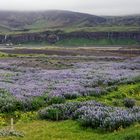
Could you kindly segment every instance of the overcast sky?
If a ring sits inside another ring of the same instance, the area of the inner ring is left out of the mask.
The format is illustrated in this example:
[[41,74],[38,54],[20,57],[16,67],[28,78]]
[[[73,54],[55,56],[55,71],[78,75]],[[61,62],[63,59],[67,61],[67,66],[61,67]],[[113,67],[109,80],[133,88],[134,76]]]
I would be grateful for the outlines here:
[[20,11],[29,10],[49,10],[51,9],[56,10],[54,9],[63,10],[76,11],[81,12],[94,14],[99,15],[121,15],[136,14],[140,14],[140,0],[0,0],[0,10],[22,10]]

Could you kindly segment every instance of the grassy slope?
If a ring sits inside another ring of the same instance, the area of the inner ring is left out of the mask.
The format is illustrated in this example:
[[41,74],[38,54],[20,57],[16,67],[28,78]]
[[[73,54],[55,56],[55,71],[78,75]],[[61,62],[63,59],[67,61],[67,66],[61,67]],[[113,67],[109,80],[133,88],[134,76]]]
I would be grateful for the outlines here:
[[140,31],[140,27],[138,26],[129,26],[131,25],[127,26],[118,26],[115,25],[111,26],[103,26],[89,27],[72,27],[64,28],[63,30],[66,32],[79,31],[94,32],[104,32],[115,31],[119,32],[120,31]]
[[[97,130],[93,130],[89,128],[88,129],[80,127],[78,123],[74,121],[69,120],[67,121],[58,122],[42,121],[35,121],[28,123],[17,124],[16,127],[17,129],[22,131],[25,132],[25,137],[22,138],[14,137],[1,138],[1,140],[139,140],[138,137],[140,138],[140,134],[139,136],[140,130],[140,126],[139,124],[135,124],[135,125],[130,127],[116,132],[108,133],[104,133]],[[125,139],[128,137],[130,139]]]
[[57,30],[62,30],[68,33],[77,31],[92,32],[114,32],[112,31],[119,32],[123,32],[136,31],[140,31],[140,27],[138,26],[105,26],[89,27],[75,27],[59,28],[47,28],[46,26],[47,22],[46,24],[40,22],[39,24],[39,22],[34,25],[31,25],[28,29],[30,30],[28,31],[21,31],[23,32],[16,30],[18,31],[13,31],[8,28],[0,27],[0,33],[2,34],[6,33],[7,34],[18,34],[27,33],[42,32],[48,30],[52,31]]
[[[0,33],[26,33],[19,30],[25,29],[29,29],[29,32],[37,32],[47,30],[52,30],[61,29],[67,32],[76,31],[90,31],[94,32],[107,31],[140,31],[140,26],[139,28],[140,22],[140,15],[125,16],[119,17],[104,17],[87,14],[83,13],[79,13],[70,11],[52,10],[50,10],[46,11],[39,12],[39,11],[34,12],[30,12],[2,11],[0,13]],[[16,31],[13,30],[18,30]]]
[[45,23],[42,21],[35,23],[32,25],[28,26],[28,30],[29,28],[31,32],[38,31],[47,30],[45,29],[54,30],[62,30],[66,32],[80,31],[91,32],[102,32],[117,31],[140,31],[140,27],[138,26],[115,26],[117,25],[109,26],[104,26],[88,27],[79,27],[73,26],[67,27],[61,28],[63,27],[57,28],[58,27],[50,28],[46,27],[47,25],[47,23]]
[[68,33],[71,32],[78,31],[93,32],[110,32],[115,31],[120,32],[118,31],[122,32],[125,31],[123,32],[134,31],[140,31],[140,27],[136,25],[137,26],[129,26],[131,25],[127,26],[118,26],[114,25],[110,26],[104,26],[88,27],[82,27],[72,26],[61,28],[63,27],[56,27],[50,28],[52,27],[47,27],[47,24],[50,24],[44,21],[37,21],[39,22],[35,22],[33,25],[29,25],[28,27],[29,31],[14,31],[8,27],[0,26],[0,32],[1,34],[5,33],[10,34],[16,34],[27,33],[42,32],[46,30],[54,31],[55,30],[63,30],[63,31]]

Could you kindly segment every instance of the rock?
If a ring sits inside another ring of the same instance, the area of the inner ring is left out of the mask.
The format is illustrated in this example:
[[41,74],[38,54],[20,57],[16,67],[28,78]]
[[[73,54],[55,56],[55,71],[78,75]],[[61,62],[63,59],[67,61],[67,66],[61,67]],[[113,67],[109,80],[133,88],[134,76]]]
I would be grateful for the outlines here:
[[94,39],[133,39],[137,41],[140,41],[140,31],[132,32],[75,32],[65,33],[61,31],[57,30],[59,31],[49,31],[34,33],[29,33],[17,34],[13,34],[7,35],[5,38],[5,35],[0,35],[0,43],[9,43],[18,44],[28,42],[35,42],[48,41],[48,43],[54,43],[60,40],[66,39],[77,38]]

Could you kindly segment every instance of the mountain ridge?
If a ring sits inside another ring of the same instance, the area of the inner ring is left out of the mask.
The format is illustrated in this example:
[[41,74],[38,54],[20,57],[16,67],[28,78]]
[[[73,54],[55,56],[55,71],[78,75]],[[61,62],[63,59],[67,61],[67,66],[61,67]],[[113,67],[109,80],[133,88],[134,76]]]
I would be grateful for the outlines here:
[[68,11],[60,10],[49,10],[47,11],[28,11],[24,12],[20,11],[0,11],[0,30],[5,27],[10,30],[20,30],[25,29],[30,30],[45,29],[49,29],[70,28],[68,27],[74,28],[79,27],[77,28],[87,27],[106,26],[140,26],[140,15],[136,15],[120,16],[98,16],[90,14],[77,12]]

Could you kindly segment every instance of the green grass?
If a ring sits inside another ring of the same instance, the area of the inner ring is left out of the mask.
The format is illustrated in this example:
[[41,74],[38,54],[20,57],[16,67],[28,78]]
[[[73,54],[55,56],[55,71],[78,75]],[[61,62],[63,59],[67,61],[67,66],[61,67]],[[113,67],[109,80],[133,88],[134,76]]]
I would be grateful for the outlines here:
[[0,52],[0,58],[6,57],[10,56],[6,53]]
[[[136,105],[140,105],[140,83],[135,83],[137,84],[127,84],[118,86],[118,90],[116,91],[109,92],[108,94],[100,97],[88,96],[84,97],[80,97],[74,100],[67,100],[70,102],[77,101],[81,102],[83,101],[94,100],[104,103],[108,105],[115,106],[113,105],[117,106],[123,106],[123,102],[122,104],[124,98],[132,98],[136,100]],[[116,102],[116,105],[115,104]]]
[[[35,121],[28,123],[20,123],[16,124],[15,128],[16,130],[21,131],[25,133],[25,135],[23,138],[15,137],[10,137],[0,138],[2,140],[139,140],[140,136],[140,126],[139,124],[135,124],[135,125],[125,129],[119,130],[121,131],[109,132],[105,133],[98,130],[94,130],[90,128],[84,128],[82,127],[75,121],[70,120],[57,122],[46,121],[42,121],[38,120],[39,121]],[[126,137],[132,138],[130,139],[126,139]]]
[[115,31],[120,32],[139,31],[140,31],[140,27],[138,25],[134,26],[135,25],[131,26],[120,26],[122,25],[118,26],[114,25],[110,26],[104,26],[88,27],[81,27],[81,25],[77,26],[70,26],[62,28],[60,27],[56,27],[54,26],[58,23],[51,22],[47,22],[46,20],[42,20],[38,21],[31,25],[27,25],[24,27],[30,30],[28,31],[19,31],[18,28],[16,32],[16,30],[6,26],[0,25],[0,34],[19,34],[39,32],[42,32],[46,30],[52,31],[61,30],[67,33],[74,32],[81,32],[79,31],[86,32],[111,32]]
[[5,57],[9,56],[8,55],[8,54],[0,52],[0,58]]
[[65,30],[63,31],[67,32],[82,31],[89,32],[107,32],[111,31],[110,32],[114,31],[118,31],[116,32],[121,31],[125,31],[123,32],[128,31],[126,32],[131,31],[140,31],[140,27],[138,26],[98,26],[94,27],[68,27],[61,30]]
[[140,43],[140,42],[130,39],[115,39],[117,40],[113,39],[112,40],[110,39],[99,39],[95,40],[97,39],[90,40],[92,39],[77,38],[73,38],[71,39],[67,39],[59,41],[56,43],[54,44],[57,46],[86,46],[101,45],[139,45]]
[[137,105],[140,105],[140,83],[135,84],[123,85],[119,86],[119,87],[118,91],[114,91],[107,95],[102,98],[108,100],[108,102],[112,103],[114,101],[118,102],[125,98],[132,98],[136,100],[137,101]]
[[0,58],[2,58],[13,57],[17,57],[17,55],[15,54],[11,54],[0,52]]
[[106,32],[119,31],[123,32],[128,31],[126,32],[131,31],[140,31],[140,27],[136,25],[137,26],[114,26],[116,25],[110,26],[104,26],[88,27],[79,27],[82,25],[76,26],[72,26],[63,28],[59,27],[59,28],[54,25],[58,23],[50,22],[49,23],[45,20],[41,20],[39,21],[38,21],[31,25],[27,25],[24,27],[30,30],[28,31],[14,31],[12,28],[1,25],[0,26],[0,33],[6,33],[10,34],[25,33],[34,32],[38,32],[46,30],[54,31],[57,30],[63,30],[65,32],[69,32],[67,33],[77,31],[94,32]]

